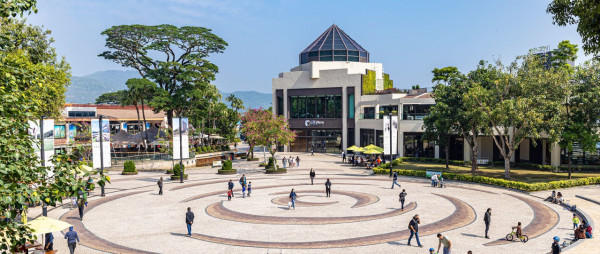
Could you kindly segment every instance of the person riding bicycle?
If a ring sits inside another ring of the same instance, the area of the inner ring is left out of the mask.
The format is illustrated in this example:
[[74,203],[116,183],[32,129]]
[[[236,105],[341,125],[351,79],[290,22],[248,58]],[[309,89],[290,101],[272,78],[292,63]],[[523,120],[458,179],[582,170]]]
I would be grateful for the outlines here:
[[516,232],[515,231],[516,236],[520,239],[522,238],[522,231],[521,222],[518,222],[518,225],[515,227],[512,227],[513,231],[516,227]]

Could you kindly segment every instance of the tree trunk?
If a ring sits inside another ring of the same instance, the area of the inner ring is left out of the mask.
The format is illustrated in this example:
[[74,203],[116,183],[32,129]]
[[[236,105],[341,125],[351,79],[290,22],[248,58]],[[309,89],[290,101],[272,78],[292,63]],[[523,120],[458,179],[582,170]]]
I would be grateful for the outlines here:
[[505,177],[506,179],[510,179],[510,156],[506,156],[504,159],[505,169]]
[[472,171],[476,171],[478,170],[478,166],[477,162],[478,158],[478,144],[476,140],[476,137],[474,137],[474,144],[471,148],[471,161],[472,161],[471,165],[471,169]]
[[568,155],[568,179],[571,179],[572,177],[572,152],[569,152]]
[[[135,105],[136,111],[137,113],[138,123],[142,124],[141,123],[140,114],[139,109],[136,103]],[[139,155],[141,147],[140,143],[139,145],[138,143],[138,155]],[[140,136],[141,138],[141,135]]]
[[147,150],[148,140],[148,135],[146,127],[147,126],[145,114],[144,103],[142,99],[141,104],[142,108],[143,124],[143,128],[145,135],[145,141],[144,145]]
[[450,137],[447,138],[445,153],[446,167],[446,169],[449,169],[449,153]]
[[166,115],[167,113],[167,124],[168,124],[171,129],[173,125],[173,120],[174,112],[173,110],[167,110]]

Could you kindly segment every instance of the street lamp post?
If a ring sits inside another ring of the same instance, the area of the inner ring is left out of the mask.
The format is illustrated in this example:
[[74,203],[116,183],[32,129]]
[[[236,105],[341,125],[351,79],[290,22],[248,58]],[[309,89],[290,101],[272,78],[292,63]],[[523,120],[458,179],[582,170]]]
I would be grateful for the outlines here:
[[[45,157],[44,142],[44,127],[43,123],[44,121],[44,117],[43,114],[40,118],[40,138],[41,136],[40,145],[41,145],[40,150],[41,163],[44,168],[46,165]],[[43,216],[47,216],[47,206],[45,202],[43,200],[42,207],[42,214]]]
[[[102,125],[103,117],[101,114],[99,117],[99,126],[100,150],[100,171],[102,176],[104,174],[103,169],[104,171],[103,154],[103,130]],[[105,190],[104,185],[101,185],[101,197],[104,197],[105,195]]]
[[184,173],[183,166],[183,162],[182,157],[183,159],[182,143],[183,139],[182,141],[182,118],[183,117],[179,116],[179,135],[180,143],[179,141],[180,157],[180,183],[183,183]]

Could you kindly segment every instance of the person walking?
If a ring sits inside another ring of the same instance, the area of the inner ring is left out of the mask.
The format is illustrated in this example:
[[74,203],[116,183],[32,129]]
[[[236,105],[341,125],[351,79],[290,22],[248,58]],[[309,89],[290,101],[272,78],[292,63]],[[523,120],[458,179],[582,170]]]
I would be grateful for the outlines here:
[[403,210],[405,201],[405,196],[406,198],[407,194],[404,188],[401,193],[399,195],[399,200],[401,203],[401,210]]
[[398,179],[397,172],[394,172],[393,177],[393,183],[391,189],[395,188],[394,187],[394,185],[396,185],[400,187],[401,187],[400,183],[399,185],[397,181]]
[[435,175],[434,173],[431,177],[431,185],[432,187],[436,187],[437,177],[436,173]]
[[491,213],[492,209],[490,208],[488,208],[484,216],[485,230],[485,238],[489,239],[488,233],[490,224],[491,222]]
[[231,189],[230,191],[229,189],[227,192],[228,201],[231,201],[232,193]]
[[53,245],[54,237],[52,233],[46,233],[45,235],[45,239],[44,250],[47,251],[52,251],[53,249]]
[[70,254],[73,254],[75,251],[76,246],[77,242],[81,242],[80,241],[77,233],[74,229],[72,225],[70,228],[69,226],[69,231],[65,234],[64,239],[67,239],[68,249],[69,247]]
[[297,195],[294,190],[295,189],[292,189],[289,195],[290,200],[292,204],[293,209],[295,210],[295,201],[297,197]]
[[194,214],[191,210],[191,207],[188,207],[187,210],[185,217],[186,217],[186,223],[188,232],[188,236],[192,237],[191,236],[192,225],[194,220]]
[[296,167],[299,167],[300,163],[300,159],[298,155],[296,158]]
[[234,196],[233,192],[234,184],[230,178],[230,180],[228,184],[228,188],[231,192],[232,193],[232,197],[234,197]]
[[243,187],[247,185],[247,177],[246,179],[245,174],[243,174],[239,181],[240,185]]
[[439,252],[440,248],[443,244],[443,254],[451,254],[451,252],[452,242],[440,233],[438,233],[437,236],[439,240],[437,251],[438,254]]
[[314,148],[311,148],[311,156],[314,156]]
[[160,178],[157,183],[157,184],[159,188],[159,193],[157,194],[162,195],[163,195],[163,177],[160,177]]
[[286,169],[287,167],[286,162],[287,164],[287,160],[285,156],[282,160],[283,168]]
[[331,183],[329,178],[328,178],[325,184],[326,190],[326,197],[330,197],[331,191]]
[[242,190],[243,198],[247,197],[246,196],[246,186],[244,185],[242,185]]
[[342,161],[343,163],[346,162],[346,155],[345,151],[342,151]]
[[561,252],[561,248],[559,242],[560,242],[560,238],[557,236],[556,235],[553,239],[553,242],[551,248],[551,254],[560,254]]
[[250,197],[251,191],[251,180],[248,184],[248,189],[247,187],[248,193],[248,195],[246,196]]
[[79,212],[80,220],[84,219],[83,218],[84,212],[84,207],[86,203],[87,196],[85,192],[81,190],[79,190],[78,193],[78,198],[77,203]]
[[311,185],[313,185],[315,176],[316,176],[316,174],[314,170],[314,169],[311,168],[311,170],[309,174],[310,176],[311,181]]
[[409,229],[411,234],[408,240],[408,246],[412,245],[410,243],[413,236],[414,235],[416,239],[418,246],[419,247],[423,247],[420,243],[419,237],[418,234],[418,226],[420,223],[419,215],[417,213],[412,219],[409,224]]

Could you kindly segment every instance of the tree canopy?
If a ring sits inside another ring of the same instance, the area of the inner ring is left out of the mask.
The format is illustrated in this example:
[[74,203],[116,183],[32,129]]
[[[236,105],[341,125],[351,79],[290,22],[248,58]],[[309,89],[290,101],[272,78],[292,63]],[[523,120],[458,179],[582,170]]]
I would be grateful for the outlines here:
[[600,2],[593,0],[553,0],[548,6],[546,11],[553,15],[553,23],[560,26],[572,25],[577,24],[577,30],[582,38],[583,44],[583,49],[585,53],[598,55],[600,51],[600,12],[597,10],[600,9]]
[[105,93],[100,95],[95,101],[96,104],[112,104],[116,105],[120,104],[123,105],[125,100],[125,98],[127,95],[127,90],[117,90],[119,91]]
[[215,75],[219,68],[207,59],[211,54],[222,53],[227,45],[225,41],[206,28],[189,26],[178,27],[164,24],[155,26],[137,25],[124,25],[114,26],[102,32],[102,35],[106,36],[106,46],[109,50],[102,53],[99,56],[125,66],[136,69],[142,77],[151,80],[156,83],[159,89],[150,103],[156,111],[165,111],[171,127],[174,114],[180,115],[189,110],[193,98],[199,98],[199,92],[215,79]]

